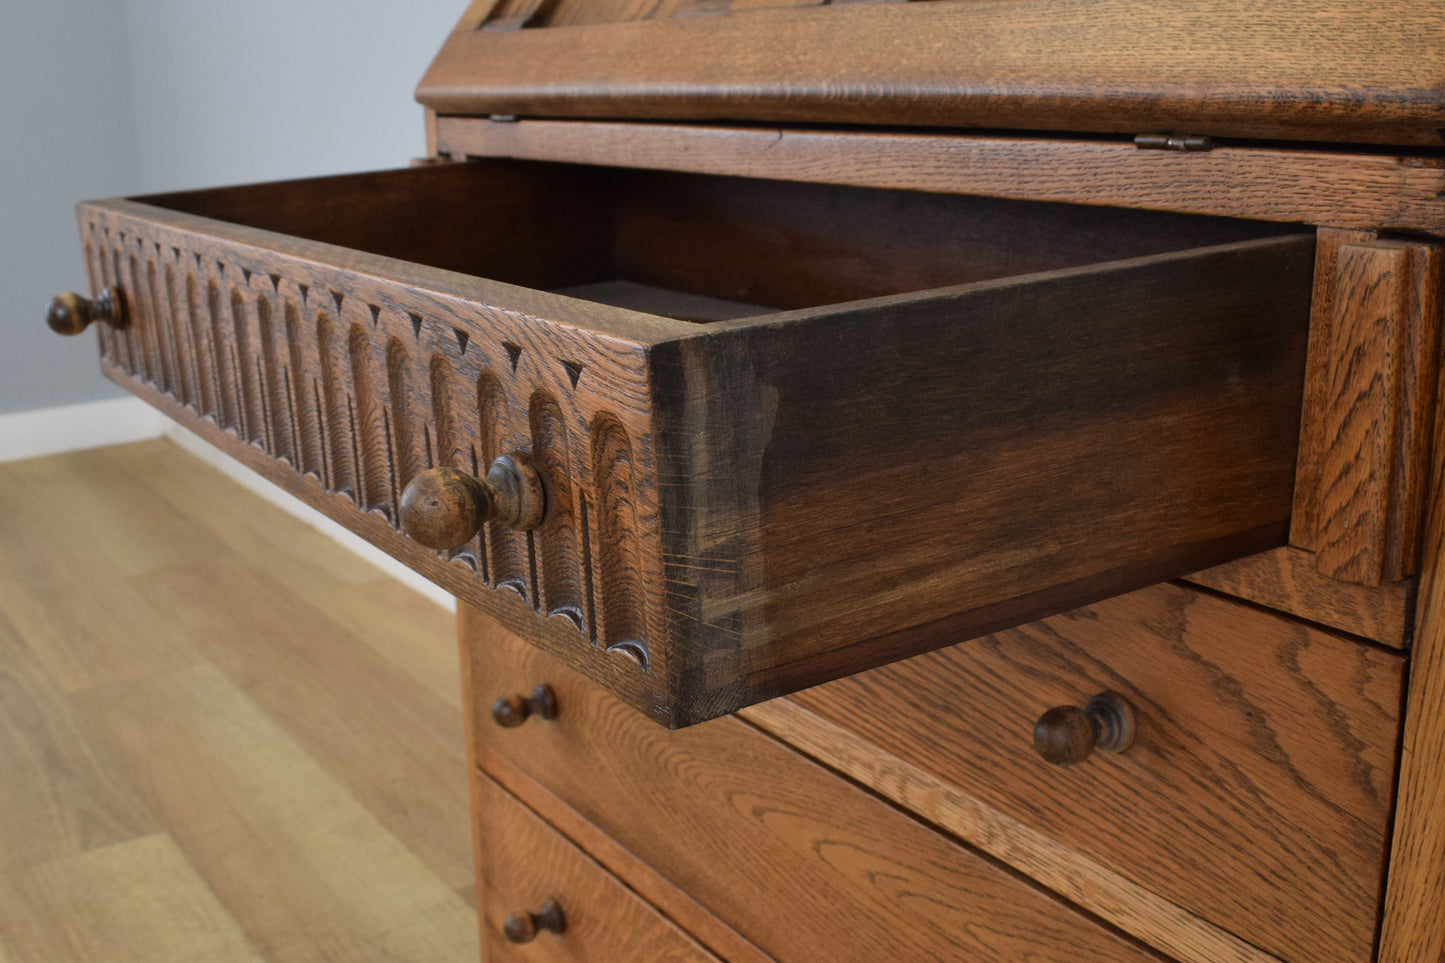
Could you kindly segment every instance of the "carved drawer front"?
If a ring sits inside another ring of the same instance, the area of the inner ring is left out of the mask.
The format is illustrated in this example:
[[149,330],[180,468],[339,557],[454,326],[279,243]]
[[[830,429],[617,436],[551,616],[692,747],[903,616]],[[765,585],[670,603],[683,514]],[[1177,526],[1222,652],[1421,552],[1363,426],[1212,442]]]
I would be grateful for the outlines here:
[[[478,765],[526,799],[529,792],[556,797],[758,949],[784,963],[871,959],[1137,963],[1159,959],[1011,873],[816,765],[734,717],[681,731],[661,730],[593,684],[465,605],[461,623],[473,710],[472,735]],[[551,695],[552,715],[517,710],[541,684]],[[483,826],[492,818],[482,799],[476,819]]]
[[626,963],[631,960],[664,963],[719,963],[717,959],[487,777],[478,773],[474,775],[474,797],[485,816],[476,828],[477,867],[480,883],[479,912],[485,958],[490,961],[575,961],[579,963]]
[[[899,788],[901,771],[916,773],[915,787],[979,801],[1003,821],[991,828],[1020,824],[1284,960],[1370,961],[1392,808],[1404,658],[1206,592],[1165,584],[849,678],[749,711],[747,717],[861,780]],[[1134,711],[1133,744],[1115,754],[1096,750],[1075,765],[1050,764],[1031,744],[1039,720],[1047,738],[1070,724],[1051,708],[1085,707],[1093,696],[1114,692]],[[869,747],[865,753],[841,754],[840,731]],[[989,830],[950,825],[966,839]]]
[[61,310],[61,325],[98,314],[103,367],[114,378],[468,602],[480,606],[667,726],[687,725],[795,689],[1285,542],[1296,448],[1314,238],[1254,223],[961,197],[550,164],[490,161],[81,205],[80,223],[93,291],[115,288],[121,312]]

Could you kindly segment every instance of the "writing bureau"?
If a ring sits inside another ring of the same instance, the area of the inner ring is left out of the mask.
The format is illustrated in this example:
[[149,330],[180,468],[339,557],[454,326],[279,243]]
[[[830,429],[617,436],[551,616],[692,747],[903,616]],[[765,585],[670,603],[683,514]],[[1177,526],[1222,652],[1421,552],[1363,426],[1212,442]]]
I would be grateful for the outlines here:
[[92,298],[57,298],[50,323],[73,332],[95,319],[107,374],[459,596],[484,944],[493,959],[635,959],[1442,960],[1445,681],[1437,597],[1436,417],[1445,185],[1440,59],[1445,19],[1432,5],[1169,3],[508,3],[473,3],[421,83],[431,153],[414,169],[80,205]]

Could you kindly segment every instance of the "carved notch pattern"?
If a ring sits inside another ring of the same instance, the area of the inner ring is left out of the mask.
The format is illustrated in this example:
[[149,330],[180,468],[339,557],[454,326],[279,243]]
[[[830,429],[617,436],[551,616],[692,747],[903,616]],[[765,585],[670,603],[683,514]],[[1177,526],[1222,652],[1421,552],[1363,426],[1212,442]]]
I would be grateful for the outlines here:
[[[130,324],[123,330],[98,325],[102,358],[109,368],[194,413],[222,446],[248,445],[293,470],[284,474],[294,491],[310,486],[330,493],[329,514],[422,571],[466,567],[469,582],[491,592],[464,592],[465,599],[486,608],[489,594],[507,590],[525,599],[539,616],[565,619],[593,646],[629,654],[648,667],[650,626],[659,616],[643,554],[645,544],[656,544],[657,513],[648,434],[632,435],[604,397],[588,388],[587,372],[607,362],[573,341],[560,353],[518,316],[372,278],[359,280],[358,275],[255,248],[229,246],[203,235],[95,208],[82,222],[83,245],[92,288],[115,285],[129,298]],[[429,562],[397,527],[400,493],[412,476],[431,466],[447,465],[481,476],[493,458],[516,449],[530,450],[545,483],[548,513],[539,529],[523,533],[492,522],[467,546]],[[365,516],[382,518],[392,534],[379,540]],[[456,591],[454,577],[439,580]]]

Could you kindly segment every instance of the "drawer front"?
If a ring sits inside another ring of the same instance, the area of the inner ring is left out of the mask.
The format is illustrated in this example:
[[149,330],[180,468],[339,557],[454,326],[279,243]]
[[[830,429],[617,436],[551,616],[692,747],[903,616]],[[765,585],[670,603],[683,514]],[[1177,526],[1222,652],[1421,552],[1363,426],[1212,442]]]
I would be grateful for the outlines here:
[[[813,764],[736,718],[719,719],[684,731],[665,732],[535,648],[524,644],[476,611],[463,607],[462,626],[473,704],[473,736],[479,767],[504,774],[519,771],[534,779],[764,952],[787,963],[864,959],[1042,961],[1158,961],[1155,957],[1017,877]],[[549,685],[555,698],[555,717],[532,716],[515,729],[498,726],[492,715],[493,697],[528,696],[539,683]]]
[[[1285,542],[1296,459],[1313,237],[1267,237],[1260,225],[1168,215],[686,175],[490,162],[83,205],[80,217],[93,288],[118,287],[129,323],[100,329],[103,367],[113,377],[433,580],[487,611],[667,726],[687,725],[776,695]],[[702,325],[661,316],[673,304],[688,317],[744,316]]]
[[[668,320],[632,318],[627,338],[608,326],[621,311],[461,275],[471,257],[538,289],[574,279],[527,248],[525,213],[541,223],[568,217],[577,195],[560,184],[550,201],[501,169],[482,182],[439,168],[330,180],[332,188],[278,185],[262,194],[215,192],[206,211],[220,219],[264,211],[279,231],[305,232],[317,204],[336,212],[328,237],[349,246],[342,248],[157,207],[121,202],[84,207],[80,230],[93,285],[119,287],[129,310],[124,328],[97,325],[104,372],[185,425],[426,577],[563,652],[588,674],[645,710],[666,702],[667,648],[658,646],[646,671],[622,653],[660,634],[663,619],[654,462],[644,346]],[[410,479],[429,467],[446,466],[483,476],[494,458],[523,451],[548,479],[546,520],[533,532],[490,521],[466,544],[445,552],[428,549],[399,530],[401,497]],[[439,207],[464,209],[497,232],[432,231],[448,223]],[[429,234],[411,243],[375,236],[395,231],[403,211]],[[586,261],[587,238],[579,236],[555,255]],[[411,255],[449,271],[362,253],[370,250]]]
[[474,798],[480,814],[475,830],[478,856],[479,914],[486,959],[493,961],[574,961],[578,963],[641,963],[715,963],[719,961],[487,777],[474,773]]
[[[1162,585],[833,683],[766,707],[759,720],[785,737],[798,712],[842,729],[865,742],[884,769],[897,760],[1141,884],[1285,960],[1367,961],[1371,958],[1392,805],[1404,658],[1230,600],[1175,585]],[[1096,752],[1077,766],[1050,765],[1031,746],[1035,722],[1053,706],[1081,706],[1102,691],[1120,692],[1136,712],[1135,744],[1120,754]],[[828,746],[809,744],[803,748],[868,781]]]

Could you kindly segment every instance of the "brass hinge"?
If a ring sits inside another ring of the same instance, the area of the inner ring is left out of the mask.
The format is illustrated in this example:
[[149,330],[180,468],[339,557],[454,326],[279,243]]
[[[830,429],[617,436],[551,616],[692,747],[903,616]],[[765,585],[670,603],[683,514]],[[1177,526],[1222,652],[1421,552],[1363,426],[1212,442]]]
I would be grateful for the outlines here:
[[1133,139],[1136,147],[1143,149],[1165,150],[1187,152],[1204,152],[1213,149],[1212,139],[1205,135],[1181,135],[1170,133],[1147,133],[1138,135]]

